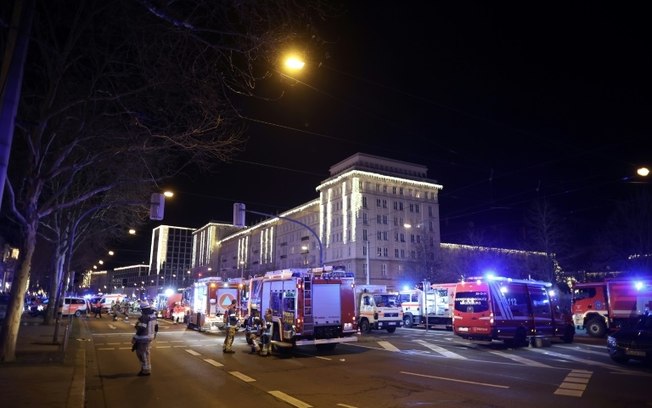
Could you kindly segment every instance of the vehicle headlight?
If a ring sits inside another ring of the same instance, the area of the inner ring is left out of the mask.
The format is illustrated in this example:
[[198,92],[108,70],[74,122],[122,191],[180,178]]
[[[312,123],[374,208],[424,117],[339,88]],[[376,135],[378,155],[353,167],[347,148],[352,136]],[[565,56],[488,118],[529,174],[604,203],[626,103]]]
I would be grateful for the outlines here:
[[614,347],[617,346],[617,342],[616,338],[612,336],[608,336],[607,340],[607,344]]

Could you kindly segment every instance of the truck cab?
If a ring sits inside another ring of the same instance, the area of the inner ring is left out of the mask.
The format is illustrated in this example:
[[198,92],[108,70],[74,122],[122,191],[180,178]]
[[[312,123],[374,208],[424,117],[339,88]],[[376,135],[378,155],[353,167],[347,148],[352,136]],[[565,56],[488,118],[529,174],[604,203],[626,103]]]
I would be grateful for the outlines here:
[[356,303],[358,326],[361,333],[369,333],[372,329],[381,330],[386,330],[390,333],[394,333],[397,327],[401,326],[403,319],[403,312],[399,304],[397,293],[389,293],[383,285],[361,285],[356,288]]

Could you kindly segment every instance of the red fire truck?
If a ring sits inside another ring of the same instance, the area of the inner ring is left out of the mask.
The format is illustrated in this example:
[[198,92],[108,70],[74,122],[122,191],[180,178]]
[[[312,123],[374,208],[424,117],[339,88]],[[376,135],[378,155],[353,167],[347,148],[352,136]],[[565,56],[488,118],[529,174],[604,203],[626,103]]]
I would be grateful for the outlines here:
[[569,315],[562,313],[555,296],[551,292],[551,283],[529,280],[519,280],[507,278],[473,278],[457,284],[455,296],[453,322],[454,333],[464,339],[483,341],[500,340],[515,347],[539,344],[554,338],[558,338],[567,343],[573,342],[575,331]]
[[241,305],[241,282],[233,280],[224,281],[219,277],[207,277],[197,280],[188,292],[189,296],[188,302],[191,308],[187,321],[188,328],[195,329],[199,331],[207,331],[214,332],[220,329],[224,326],[223,319],[223,315],[226,309],[233,303],[237,305]]
[[590,336],[597,337],[604,337],[608,331],[616,329],[624,322],[652,310],[652,279],[619,279],[607,279],[602,282],[583,283],[577,284],[573,287],[572,313],[575,326],[579,329],[585,329]]
[[355,309],[354,278],[352,273],[341,270],[334,270],[331,266],[321,268],[309,268],[287,269],[269,272],[263,276],[250,279],[250,287],[248,297],[248,309],[256,307],[263,317],[270,308],[272,313],[272,329],[271,340],[273,348],[280,351],[302,345],[315,345],[319,348],[332,350],[339,343],[357,341],[357,327]]

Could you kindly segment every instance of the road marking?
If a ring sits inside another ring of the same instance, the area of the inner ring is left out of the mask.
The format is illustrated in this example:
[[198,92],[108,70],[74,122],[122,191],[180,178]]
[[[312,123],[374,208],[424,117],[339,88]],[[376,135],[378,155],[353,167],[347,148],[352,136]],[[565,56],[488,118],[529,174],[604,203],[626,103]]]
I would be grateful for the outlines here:
[[604,363],[592,360],[589,360],[568,355],[551,351],[535,348],[526,348],[526,350],[564,359],[578,362],[590,365],[603,367],[609,369],[614,369],[618,371],[625,372],[629,371],[629,370],[616,366],[616,365]]
[[298,408],[312,408],[312,405],[306,403],[280,391],[269,391],[268,393],[281,400],[289,404]]
[[467,359],[466,357],[450,351],[444,348],[427,342],[423,340],[413,340],[416,342],[429,349],[441,354],[442,355],[449,358],[460,359]]
[[245,382],[252,382],[256,381],[256,380],[238,371],[231,371],[228,373],[239,379]]
[[172,347],[168,345],[164,345],[162,346],[157,346],[154,348],[161,349],[168,349]]
[[586,389],[588,383],[592,375],[592,371],[580,370],[571,370],[557,390],[553,393],[556,395],[570,396],[577,397],[582,397],[583,393]]
[[347,408],[358,408],[355,406],[349,405],[347,404],[339,403],[335,405],[337,406]]
[[547,365],[536,361],[519,356],[499,351],[489,351],[489,353],[518,362],[527,366],[552,368],[552,366]]
[[326,360],[328,361],[332,360],[331,358],[320,356],[315,356],[315,358],[320,359]]
[[200,355],[201,354],[195,351],[190,349],[186,349],[185,351],[192,355],[197,356],[198,356]]
[[385,341],[379,341],[378,344],[386,350],[395,352],[399,352],[400,350],[389,342]]
[[403,374],[421,377],[428,378],[437,379],[447,381],[483,386],[506,389],[511,388],[508,386],[477,382],[458,379],[444,377],[434,376],[422,374],[407,372],[402,371],[399,373]]
[[115,350],[115,348],[113,347],[98,347],[97,350],[100,351]]
[[217,367],[221,367],[224,365],[212,359],[205,359],[203,360],[210,364]]

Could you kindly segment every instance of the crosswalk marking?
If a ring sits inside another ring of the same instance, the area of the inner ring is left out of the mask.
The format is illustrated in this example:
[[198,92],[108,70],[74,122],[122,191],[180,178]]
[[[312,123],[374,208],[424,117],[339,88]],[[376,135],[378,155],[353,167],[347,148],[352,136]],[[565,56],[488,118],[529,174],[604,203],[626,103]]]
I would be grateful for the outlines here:
[[397,352],[400,351],[400,350],[389,342],[385,341],[379,341],[378,344],[385,349],[389,351]]
[[489,353],[505,358],[515,361],[524,365],[536,367],[543,367],[550,368],[551,366],[523,357],[519,356],[520,355],[511,354],[499,351],[489,351]]
[[592,375],[592,371],[580,370],[571,370],[557,390],[553,393],[556,395],[560,395],[577,397],[581,397],[586,389],[588,383]]
[[466,357],[450,351],[444,348],[427,342],[422,340],[414,340],[414,342],[418,343],[425,347],[438,353],[444,356],[449,358],[460,359],[467,359]]

